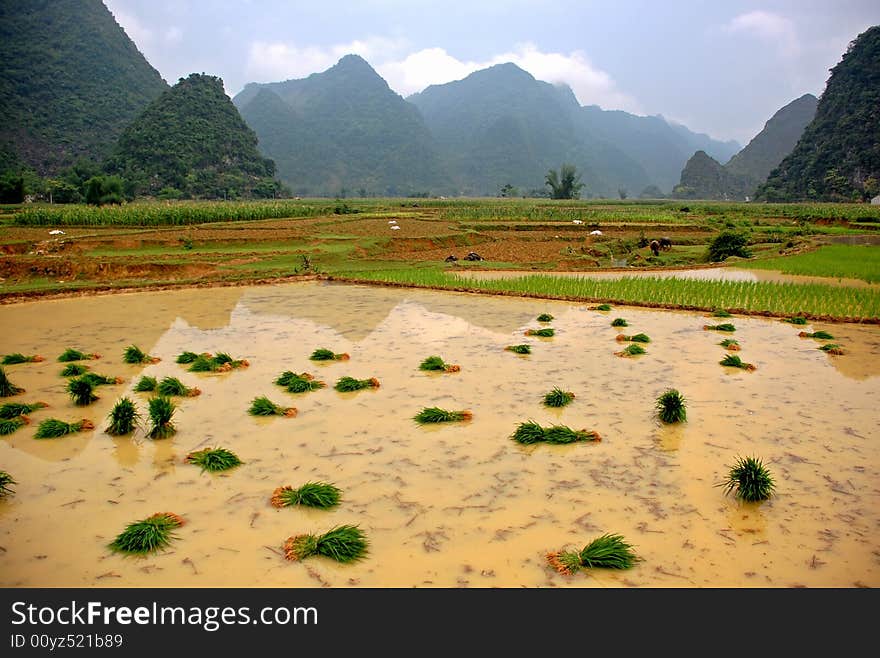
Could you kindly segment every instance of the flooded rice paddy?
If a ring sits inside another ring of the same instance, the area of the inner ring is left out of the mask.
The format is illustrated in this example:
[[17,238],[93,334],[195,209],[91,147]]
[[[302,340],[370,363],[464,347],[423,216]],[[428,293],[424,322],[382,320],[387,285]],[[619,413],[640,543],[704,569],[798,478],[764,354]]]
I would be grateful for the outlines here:
[[[7,587],[870,587],[880,586],[880,327],[847,324],[794,325],[767,318],[710,319],[702,314],[622,307],[603,313],[568,302],[311,282],[270,286],[137,293],[20,303],[0,307],[1,353],[43,354],[45,361],[4,367],[11,381],[27,392],[1,401],[46,401],[50,407],[32,412],[30,425],[0,439],[0,469],[13,474],[15,494],[0,500],[0,585]],[[132,437],[113,438],[105,432],[109,410],[123,394],[135,400],[145,418],[150,394],[132,392],[141,375],[176,377],[203,392],[196,398],[176,398],[175,436],[151,441],[140,428]],[[358,524],[371,543],[365,560],[344,566],[320,556],[292,563],[282,557],[282,543],[292,534],[324,532],[339,524]],[[622,534],[642,560],[629,570],[591,569],[565,577],[547,566],[546,552],[578,548],[604,533]],[[129,523],[166,510],[187,520],[169,549],[145,558],[111,553],[106,546]],[[99,386],[99,401],[78,408],[68,398],[57,357],[68,346],[103,356],[87,363],[97,373],[124,378],[124,384]],[[759,456],[776,480],[776,496],[762,503],[741,503],[717,486],[739,456]],[[321,480],[340,487],[343,502],[331,510],[271,507],[269,500],[277,487]],[[525,420],[598,431],[601,442],[521,446],[509,436]],[[174,359],[182,351],[226,352],[251,366],[225,373],[190,373]],[[208,446],[233,450],[245,464],[213,475],[183,461],[187,453]],[[40,419],[92,419],[97,429],[48,441],[33,438]],[[653,403],[670,386],[687,398],[687,423],[662,426]],[[724,335],[702,326],[733,322],[742,360],[758,366],[754,373],[722,366]],[[293,395],[272,381],[285,370],[311,373],[328,384],[325,389]],[[411,418],[428,406],[473,411],[472,421],[425,427]],[[296,418],[254,418],[246,410],[259,394],[299,410]],[[644,356],[615,357],[618,332],[650,335]],[[339,394],[332,384],[342,376],[380,379],[380,388]],[[834,357],[817,349],[823,341],[798,337],[799,330],[831,332],[846,354]],[[542,396],[556,386],[576,393],[573,403],[559,410],[543,407]],[[460,372],[437,374],[418,371],[419,362],[432,354],[461,367]],[[124,364],[122,351],[133,343],[162,361],[147,366]],[[351,360],[316,364],[307,357],[320,346],[349,354]],[[552,338],[525,337],[525,330],[545,326],[556,329]],[[505,345],[530,343],[531,355],[512,354]],[[549,325],[535,321],[542,312],[555,316]],[[611,327],[616,317],[626,318],[628,328]]]

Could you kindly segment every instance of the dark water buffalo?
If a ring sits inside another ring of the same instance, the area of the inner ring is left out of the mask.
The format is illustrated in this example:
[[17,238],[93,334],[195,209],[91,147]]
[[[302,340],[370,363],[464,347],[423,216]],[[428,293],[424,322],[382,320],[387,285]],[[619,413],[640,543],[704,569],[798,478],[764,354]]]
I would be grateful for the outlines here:
[[654,256],[658,256],[659,254],[660,247],[660,243],[656,240],[652,240],[649,245],[650,248]]
[[445,258],[445,262],[454,262],[458,260],[458,258],[454,255],[451,254]]
[[482,261],[483,259],[482,257],[475,252],[469,252],[464,258],[464,260],[471,261]]
[[671,248],[672,242],[669,237],[662,237],[659,241],[659,245],[662,249],[666,250]]

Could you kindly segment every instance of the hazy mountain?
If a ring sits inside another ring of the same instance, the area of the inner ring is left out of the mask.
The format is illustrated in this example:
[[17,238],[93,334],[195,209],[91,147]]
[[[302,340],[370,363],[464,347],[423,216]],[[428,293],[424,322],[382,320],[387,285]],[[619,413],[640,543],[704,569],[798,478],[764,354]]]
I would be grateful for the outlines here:
[[745,177],[734,174],[704,151],[700,150],[695,153],[687,162],[680,176],[680,182],[673,190],[673,197],[680,198],[742,200],[749,194],[752,188],[750,180]]
[[880,192],[880,26],[874,26],[858,36],[850,45],[839,63],[833,68],[817,106],[815,116],[806,128],[791,153],[772,171],[767,180],[757,191],[757,197],[766,201],[811,200],[857,200],[872,197]]
[[0,0],[0,155],[0,166],[17,164],[31,167],[42,175],[50,175],[82,158],[97,162],[107,155],[125,126],[168,87],[159,74],[146,60],[100,0]]
[[278,177],[297,194],[338,194],[345,188],[348,192],[389,195],[448,191],[449,187],[439,161],[435,144],[417,109],[389,88],[386,82],[359,56],[347,55],[331,68],[303,79],[264,84],[250,83],[233,100],[244,118],[257,134],[262,152],[276,160]]

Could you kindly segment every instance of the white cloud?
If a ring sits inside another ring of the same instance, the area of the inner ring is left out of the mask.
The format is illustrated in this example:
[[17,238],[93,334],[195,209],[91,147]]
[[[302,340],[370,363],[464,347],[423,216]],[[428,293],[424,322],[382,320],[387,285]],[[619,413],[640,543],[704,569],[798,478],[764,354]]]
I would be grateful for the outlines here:
[[118,9],[113,9],[112,4],[108,3],[108,6],[113,14],[116,21],[124,30],[128,36],[138,47],[142,52],[152,44],[154,36],[153,31],[142,25],[136,17]]
[[181,42],[183,37],[183,32],[180,28],[175,26],[171,26],[165,30],[163,37],[166,43],[173,44]]
[[793,21],[780,15],[760,10],[756,10],[737,16],[724,26],[724,30],[729,33],[749,35],[774,45],[781,54],[792,57],[800,53],[801,48]]

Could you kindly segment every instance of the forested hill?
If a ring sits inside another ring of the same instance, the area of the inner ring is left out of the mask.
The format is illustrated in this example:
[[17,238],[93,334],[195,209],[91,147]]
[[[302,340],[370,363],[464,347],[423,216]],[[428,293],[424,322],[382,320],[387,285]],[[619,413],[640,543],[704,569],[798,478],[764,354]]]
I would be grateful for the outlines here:
[[249,196],[257,190],[259,196],[271,196],[275,164],[258,152],[256,136],[244,121],[226,93],[221,78],[203,74],[192,74],[163,93],[128,126],[120,137],[112,156],[105,165],[107,172],[123,176],[135,195],[156,195],[164,191],[165,195],[221,198],[231,192]]
[[30,167],[42,175],[51,175],[83,158],[97,163],[107,155],[125,126],[168,87],[159,74],[147,61],[100,0],[0,0],[0,130],[0,173],[12,167]]
[[770,175],[757,192],[758,198],[768,201],[823,200],[835,201],[868,199],[880,193],[880,26],[874,26],[860,35],[853,41],[839,63],[832,69],[824,91],[819,100],[814,118],[806,128],[793,150]]

